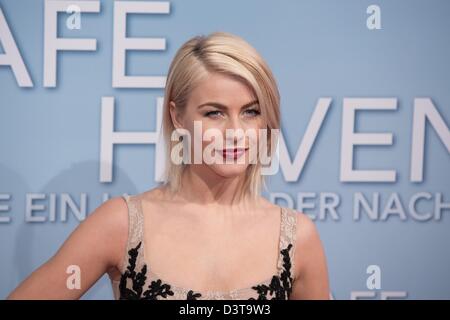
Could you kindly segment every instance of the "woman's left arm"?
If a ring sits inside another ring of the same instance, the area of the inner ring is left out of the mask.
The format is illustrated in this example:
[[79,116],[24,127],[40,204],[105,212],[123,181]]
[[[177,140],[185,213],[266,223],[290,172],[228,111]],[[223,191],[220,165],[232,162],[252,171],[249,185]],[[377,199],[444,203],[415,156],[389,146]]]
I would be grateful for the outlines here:
[[328,271],[325,253],[315,223],[305,214],[298,212],[296,243],[294,257],[294,277],[293,290],[290,299],[295,300],[326,300],[330,299],[330,293]]

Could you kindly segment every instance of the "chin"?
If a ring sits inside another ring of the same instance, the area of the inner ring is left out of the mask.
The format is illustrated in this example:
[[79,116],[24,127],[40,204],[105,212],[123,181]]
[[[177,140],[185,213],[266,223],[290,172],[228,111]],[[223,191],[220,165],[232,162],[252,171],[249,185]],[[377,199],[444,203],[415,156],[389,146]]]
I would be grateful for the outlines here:
[[216,174],[221,176],[225,178],[231,178],[245,174],[246,171],[248,167],[248,164],[216,164],[218,165],[214,165],[210,166],[211,170],[215,172]]

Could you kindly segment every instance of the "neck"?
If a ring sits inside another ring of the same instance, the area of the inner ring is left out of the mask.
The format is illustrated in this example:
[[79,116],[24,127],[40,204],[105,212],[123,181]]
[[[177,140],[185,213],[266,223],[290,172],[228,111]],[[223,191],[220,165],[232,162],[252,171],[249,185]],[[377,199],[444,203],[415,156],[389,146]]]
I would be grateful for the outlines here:
[[245,174],[228,178],[220,176],[214,172],[209,168],[202,165],[191,164],[184,169],[181,179],[181,186],[179,190],[174,196],[174,200],[178,200],[203,205],[234,206],[238,207],[248,205],[252,202],[249,195],[243,192],[242,187],[245,180]]

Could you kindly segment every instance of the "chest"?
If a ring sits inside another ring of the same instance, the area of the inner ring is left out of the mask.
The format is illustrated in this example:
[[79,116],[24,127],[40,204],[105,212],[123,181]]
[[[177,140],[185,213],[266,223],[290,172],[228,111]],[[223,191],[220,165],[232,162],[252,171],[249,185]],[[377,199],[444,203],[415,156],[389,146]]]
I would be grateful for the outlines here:
[[201,291],[210,290],[218,290],[222,291],[227,288],[237,288],[244,287],[265,279],[276,273],[279,248],[280,220],[276,215],[271,216],[261,216],[258,220],[253,217],[247,217],[203,219],[196,214],[186,214],[182,215],[165,212],[165,215],[151,214],[143,218],[143,258],[154,274],[172,283],[188,287],[194,287]]

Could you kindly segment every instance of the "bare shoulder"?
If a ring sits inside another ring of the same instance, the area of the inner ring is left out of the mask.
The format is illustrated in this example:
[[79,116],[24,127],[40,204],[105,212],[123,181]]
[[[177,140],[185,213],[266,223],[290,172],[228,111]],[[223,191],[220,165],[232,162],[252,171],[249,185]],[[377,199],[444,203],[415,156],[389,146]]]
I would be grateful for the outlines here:
[[124,199],[120,196],[116,196],[104,202],[96,208],[80,226],[82,228],[89,229],[96,232],[89,233],[95,237],[99,237],[99,243],[106,243],[105,251],[109,253],[110,263],[115,267],[120,265],[124,250],[125,250],[128,234],[128,206]]
[[298,275],[304,271],[306,258],[310,255],[322,250],[322,245],[319,233],[315,223],[309,216],[302,212],[295,210],[294,211],[297,217],[296,221],[295,250],[296,270],[295,274]]
[[296,241],[297,247],[305,247],[316,245],[320,242],[319,232],[318,231],[315,222],[306,214],[296,210],[294,210],[297,217],[296,230]]
[[261,196],[258,200],[258,204],[257,207],[265,211],[278,212],[280,211],[280,206],[276,204]]
[[95,228],[101,233],[112,234],[115,236],[120,236],[127,233],[128,227],[128,207],[124,199],[120,196],[116,196],[102,203],[90,214],[89,215],[86,220],[82,222],[81,226],[83,225]]
[[301,212],[294,210],[297,216],[294,262],[295,269],[294,274],[294,288],[293,295],[294,299],[329,299],[329,287],[328,270],[324,248],[315,222],[308,216]]
[[160,186],[156,187],[136,195],[144,201],[149,202],[154,204],[168,201],[170,202],[174,202],[174,200],[170,197],[169,193],[164,186]]
[[125,200],[120,196],[116,196],[102,203],[89,215],[89,219],[94,220],[92,219],[102,220],[103,224],[107,224],[111,226],[123,227],[124,221],[127,225],[128,218],[128,208]]

